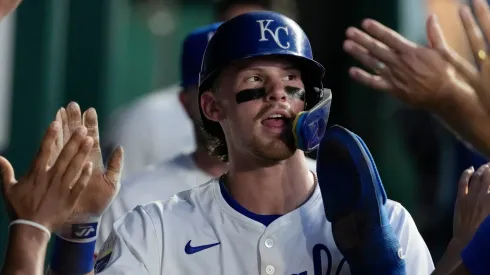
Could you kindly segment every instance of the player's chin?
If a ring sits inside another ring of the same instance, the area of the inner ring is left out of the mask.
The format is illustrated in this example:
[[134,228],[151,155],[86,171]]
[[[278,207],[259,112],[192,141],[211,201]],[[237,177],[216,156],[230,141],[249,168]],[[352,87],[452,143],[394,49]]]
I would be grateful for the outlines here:
[[259,147],[257,151],[258,151],[262,158],[267,159],[273,161],[282,161],[287,159],[293,156],[296,151],[296,149],[294,145],[294,141],[286,140],[288,139],[279,138],[274,140],[268,140],[267,142],[263,142]]

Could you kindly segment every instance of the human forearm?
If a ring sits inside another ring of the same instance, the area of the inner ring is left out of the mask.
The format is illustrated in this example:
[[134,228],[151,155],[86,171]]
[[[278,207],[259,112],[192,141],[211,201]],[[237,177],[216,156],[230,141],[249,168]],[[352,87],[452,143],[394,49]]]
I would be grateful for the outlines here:
[[3,275],[19,275],[24,274],[35,275],[39,275],[43,274],[44,266],[44,261],[46,253],[46,249],[49,242],[49,238],[47,234],[41,230],[31,226],[18,224],[11,227],[10,230],[9,241],[6,258],[5,259],[5,264],[1,273]]
[[437,263],[436,268],[432,275],[439,275],[449,274],[457,268],[462,262],[460,255],[461,252],[465,246],[465,242],[458,240],[454,239],[450,241],[450,242],[441,260]]
[[450,273],[447,274],[454,275],[473,275],[470,272],[463,263],[459,263],[457,267]]
[[455,134],[478,150],[486,156],[490,158],[490,118],[487,112],[482,105],[477,95],[464,89],[461,87],[452,87],[451,90],[452,98],[441,104],[437,110],[433,110],[443,121]]

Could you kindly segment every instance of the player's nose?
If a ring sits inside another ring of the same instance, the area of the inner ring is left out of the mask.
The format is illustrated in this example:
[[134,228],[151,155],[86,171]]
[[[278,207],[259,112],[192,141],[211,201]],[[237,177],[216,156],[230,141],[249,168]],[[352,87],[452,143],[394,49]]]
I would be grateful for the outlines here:
[[267,89],[266,101],[278,101],[283,102],[287,101],[288,97],[288,95],[286,91],[286,87],[282,81],[272,80],[274,81],[269,81]]

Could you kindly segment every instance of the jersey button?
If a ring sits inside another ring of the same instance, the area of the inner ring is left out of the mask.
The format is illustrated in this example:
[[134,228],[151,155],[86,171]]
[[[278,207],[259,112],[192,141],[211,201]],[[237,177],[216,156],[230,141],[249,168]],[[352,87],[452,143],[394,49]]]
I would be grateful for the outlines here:
[[272,248],[274,244],[273,240],[271,239],[266,239],[265,242],[265,246],[268,248]]
[[397,252],[398,256],[400,259],[404,259],[405,257],[404,253],[403,252],[402,248],[400,248]]
[[270,275],[273,274],[274,274],[275,270],[275,269],[272,265],[268,265],[266,268],[266,273]]

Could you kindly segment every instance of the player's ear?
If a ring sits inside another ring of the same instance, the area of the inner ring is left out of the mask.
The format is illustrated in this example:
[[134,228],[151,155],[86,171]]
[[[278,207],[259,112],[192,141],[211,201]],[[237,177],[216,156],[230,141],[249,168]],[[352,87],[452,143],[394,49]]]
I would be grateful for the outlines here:
[[210,90],[204,92],[201,96],[200,105],[202,111],[206,118],[212,121],[219,122],[223,117],[223,116],[219,103],[216,99],[216,95]]

